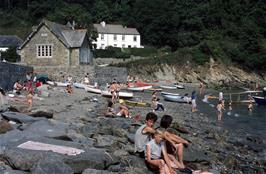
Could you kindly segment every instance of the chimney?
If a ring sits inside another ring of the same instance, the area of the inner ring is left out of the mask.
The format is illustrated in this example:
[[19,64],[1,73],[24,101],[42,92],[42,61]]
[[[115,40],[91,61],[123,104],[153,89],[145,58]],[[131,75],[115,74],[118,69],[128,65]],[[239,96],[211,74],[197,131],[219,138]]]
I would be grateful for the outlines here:
[[103,21],[100,23],[103,28],[104,28],[106,24],[105,21]]

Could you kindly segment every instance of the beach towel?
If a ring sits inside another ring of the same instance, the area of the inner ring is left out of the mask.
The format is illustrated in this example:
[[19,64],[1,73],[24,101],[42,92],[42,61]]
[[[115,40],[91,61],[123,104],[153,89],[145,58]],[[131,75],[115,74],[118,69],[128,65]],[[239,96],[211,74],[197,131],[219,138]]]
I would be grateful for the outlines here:
[[38,142],[30,141],[26,141],[28,142],[23,143],[16,147],[18,147],[24,149],[32,150],[47,151],[51,151],[62,154],[73,156],[77,155],[86,151],[80,149],[64,146],[49,144]]

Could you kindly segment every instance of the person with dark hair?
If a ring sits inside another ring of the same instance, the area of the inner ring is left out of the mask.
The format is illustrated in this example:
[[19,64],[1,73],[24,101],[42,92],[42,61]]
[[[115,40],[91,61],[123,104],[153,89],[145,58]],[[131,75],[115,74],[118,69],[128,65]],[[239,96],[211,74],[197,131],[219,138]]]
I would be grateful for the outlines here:
[[168,142],[168,146],[170,146],[171,147],[167,149],[173,149],[174,147],[174,154],[178,156],[178,161],[180,164],[182,169],[183,167],[184,169],[183,156],[183,146],[185,145],[187,146],[189,144],[188,141],[187,141],[173,133],[169,132],[169,128],[173,120],[172,116],[168,115],[163,115],[162,119],[161,117],[160,128],[162,128],[164,129],[163,134],[167,144]]
[[145,124],[139,127],[135,134],[135,153],[138,153],[140,157],[144,158],[145,156],[145,155],[144,151],[147,143],[152,139],[151,134],[152,134],[156,131],[153,128],[154,123],[157,121],[157,115],[155,113],[151,112],[150,112],[146,115]]
[[105,116],[109,117],[110,115],[111,117],[115,116],[115,111],[114,110],[112,101],[108,101],[108,106],[107,104],[108,107],[106,113],[105,111]]
[[23,85],[21,85],[19,80],[18,80],[14,83],[13,88],[13,92],[17,94],[21,94],[21,90],[23,89]]

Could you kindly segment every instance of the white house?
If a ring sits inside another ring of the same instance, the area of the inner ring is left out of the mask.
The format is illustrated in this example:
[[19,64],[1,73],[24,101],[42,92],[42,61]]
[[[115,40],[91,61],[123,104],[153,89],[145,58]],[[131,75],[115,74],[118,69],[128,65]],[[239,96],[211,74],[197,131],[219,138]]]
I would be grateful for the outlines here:
[[123,27],[122,25],[108,24],[107,25],[104,21],[99,24],[94,24],[94,26],[98,32],[98,36],[97,40],[91,43],[95,44],[97,49],[104,49],[109,46],[124,48],[143,48],[143,46],[141,46],[141,38],[139,33],[136,28],[131,28]]

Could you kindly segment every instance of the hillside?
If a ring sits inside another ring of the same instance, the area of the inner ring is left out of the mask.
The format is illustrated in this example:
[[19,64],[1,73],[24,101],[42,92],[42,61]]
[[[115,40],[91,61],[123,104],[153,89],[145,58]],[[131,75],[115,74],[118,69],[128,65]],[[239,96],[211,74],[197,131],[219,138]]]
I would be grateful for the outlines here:
[[155,0],[151,1],[141,0],[94,0],[90,1],[82,0],[4,0],[0,5],[0,34],[15,34],[23,38],[31,31],[31,27],[37,24],[43,18],[64,24],[68,21],[75,21],[77,28],[88,28],[91,34],[96,34],[92,28],[92,24],[104,21],[108,23],[119,23],[129,27],[136,27],[139,31],[142,37],[142,44],[152,46],[159,48],[168,47],[173,51],[183,51],[185,56],[188,52],[197,64],[203,64],[209,61],[209,56],[224,63],[234,63],[259,72],[266,70],[266,1],[238,0],[228,0],[224,1],[220,0]]

